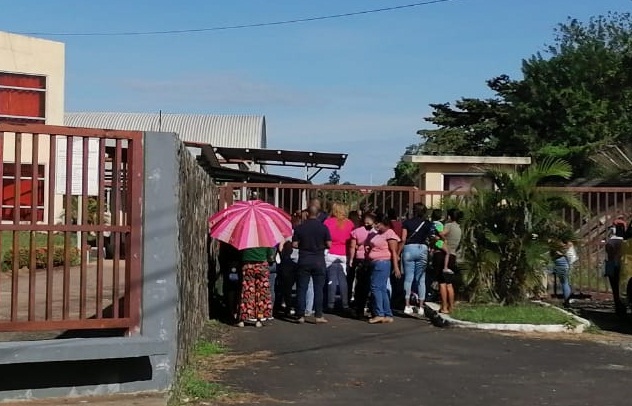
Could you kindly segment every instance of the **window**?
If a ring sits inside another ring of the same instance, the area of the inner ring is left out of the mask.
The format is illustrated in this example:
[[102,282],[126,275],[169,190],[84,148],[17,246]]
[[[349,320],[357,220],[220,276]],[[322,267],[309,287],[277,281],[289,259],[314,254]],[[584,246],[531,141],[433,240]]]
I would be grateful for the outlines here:
[[16,167],[15,163],[3,163],[2,194],[2,220],[12,221],[16,208],[19,208],[19,217],[21,221],[30,221],[32,213],[32,205],[34,198],[36,205],[36,221],[44,221],[45,172],[45,165],[37,165],[37,182],[33,191],[33,166],[30,164],[21,164],[20,169],[21,175],[19,181],[19,197],[16,197]]
[[40,76],[0,72],[0,121],[7,122],[16,122],[45,123],[46,77]]
[[473,186],[484,187],[486,188],[491,187],[491,183],[483,175],[477,174],[453,174],[449,175],[444,175],[444,191],[458,191],[469,192]]

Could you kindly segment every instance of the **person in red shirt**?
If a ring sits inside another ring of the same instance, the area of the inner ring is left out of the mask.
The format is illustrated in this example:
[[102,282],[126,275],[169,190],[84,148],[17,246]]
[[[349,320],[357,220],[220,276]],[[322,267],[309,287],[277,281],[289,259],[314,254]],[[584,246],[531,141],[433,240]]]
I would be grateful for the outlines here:
[[398,217],[397,213],[395,209],[392,208],[388,210],[387,217],[391,224],[390,225],[392,230],[397,234],[400,239],[402,238],[403,225],[401,221],[398,218]]

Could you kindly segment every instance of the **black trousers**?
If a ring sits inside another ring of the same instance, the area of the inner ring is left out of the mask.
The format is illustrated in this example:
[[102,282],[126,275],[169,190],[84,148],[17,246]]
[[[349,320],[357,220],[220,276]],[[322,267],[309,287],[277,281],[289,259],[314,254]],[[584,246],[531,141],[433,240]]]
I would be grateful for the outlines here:
[[318,318],[323,317],[323,300],[326,275],[324,262],[321,264],[299,264],[298,270],[297,295],[297,301],[298,299],[296,317],[304,317],[306,308],[306,296],[310,278],[313,279],[315,316]]
[[353,266],[356,282],[354,296],[354,307],[358,316],[363,316],[367,304],[370,291],[370,261],[366,260],[356,260]]

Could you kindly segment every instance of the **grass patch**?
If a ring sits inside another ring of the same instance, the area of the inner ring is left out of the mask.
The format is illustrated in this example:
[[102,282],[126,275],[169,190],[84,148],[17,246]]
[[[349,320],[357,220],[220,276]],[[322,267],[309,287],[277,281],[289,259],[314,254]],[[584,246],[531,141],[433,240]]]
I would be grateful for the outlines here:
[[226,396],[230,393],[228,389],[219,383],[208,381],[200,377],[198,373],[192,368],[187,368],[182,373],[180,377],[180,401],[185,403],[195,400],[214,400]]
[[194,353],[196,357],[206,357],[223,354],[227,351],[223,344],[216,342],[202,341],[197,344]]
[[[1,250],[0,254],[4,257],[4,253],[12,249],[13,247],[13,231],[0,231],[1,246]],[[30,232],[26,231],[19,231],[15,233],[18,240],[18,244],[19,248],[30,248]],[[48,233],[42,233],[36,232],[34,235],[36,248],[43,248],[48,246]],[[52,237],[54,246],[62,246],[65,244],[64,233],[54,234]],[[76,233],[70,233],[69,238],[71,247],[77,246],[76,245],[77,238]]]
[[558,324],[573,326],[577,325],[576,320],[555,308],[533,304],[526,304],[511,306],[491,305],[462,305],[455,309],[451,316],[459,320],[480,323],[524,324],[533,324],[537,325]]

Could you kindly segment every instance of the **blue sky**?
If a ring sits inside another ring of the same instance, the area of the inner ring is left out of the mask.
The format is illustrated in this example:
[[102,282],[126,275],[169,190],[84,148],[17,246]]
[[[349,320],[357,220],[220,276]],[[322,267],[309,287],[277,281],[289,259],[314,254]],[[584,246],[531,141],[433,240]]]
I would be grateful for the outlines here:
[[[521,61],[551,41],[554,26],[571,16],[582,19],[609,11],[630,11],[630,0],[454,0],[449,2],[389,12],[291,25],[168,36],[82,37],[45,36],[66,43],[66,111],[190,112],[195,113],[266,114],[269,147],[349,153],[348,163],[341,172],[342,180],[362,184],[386,182],[405,147],[417,141],[416,130],[426,126],[422,118],[429,114],[429,103],[451,101],[461,96],[487,96],[484,80],[499,74],[519,75]],[[335,14],[411,3],[415,0],[189,0],[95,1],[75,0],[0,0],[0,30],[14,32],[83,32],[144,31],[195,28],[254,23]],[[316,181],[326,181],[326,171]]]

